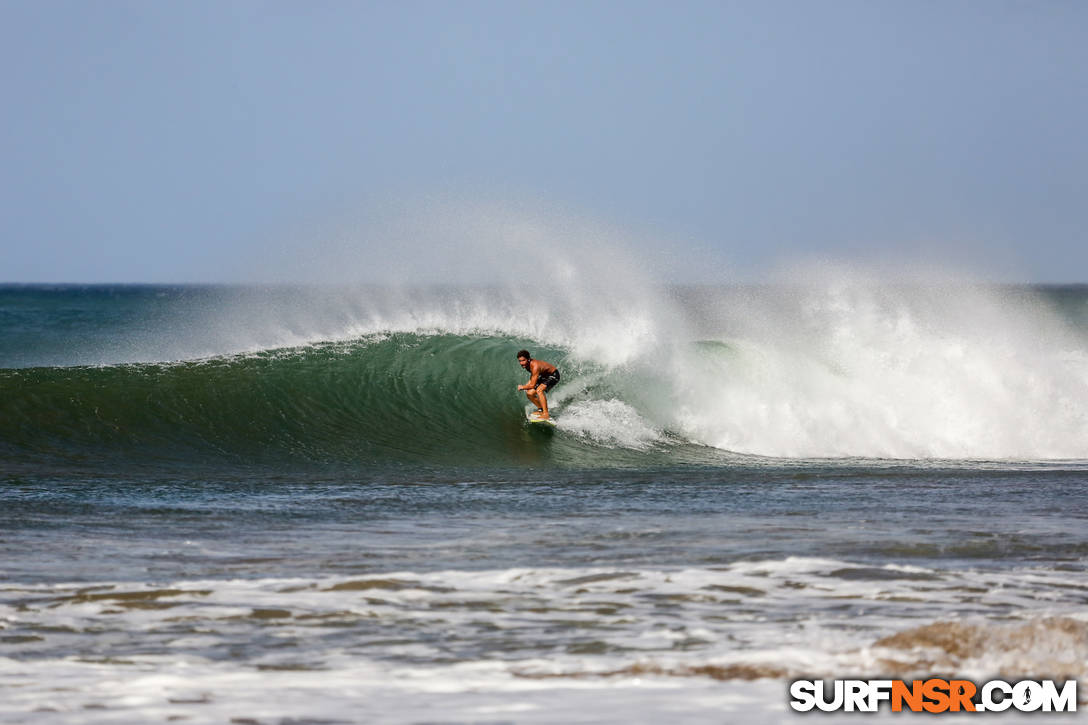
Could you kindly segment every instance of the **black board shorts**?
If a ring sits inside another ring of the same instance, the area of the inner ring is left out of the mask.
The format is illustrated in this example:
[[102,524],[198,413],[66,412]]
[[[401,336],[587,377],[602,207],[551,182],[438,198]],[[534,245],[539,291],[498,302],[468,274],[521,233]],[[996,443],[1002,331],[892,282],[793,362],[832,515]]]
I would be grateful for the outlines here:
[[560,374],[558,370],[555,370],[554,372],[547,375],[540,375],[537,380],[536,388],[539,389],[540,385],[545,385],[545,392],[550,391],[554,386],[560,382]]

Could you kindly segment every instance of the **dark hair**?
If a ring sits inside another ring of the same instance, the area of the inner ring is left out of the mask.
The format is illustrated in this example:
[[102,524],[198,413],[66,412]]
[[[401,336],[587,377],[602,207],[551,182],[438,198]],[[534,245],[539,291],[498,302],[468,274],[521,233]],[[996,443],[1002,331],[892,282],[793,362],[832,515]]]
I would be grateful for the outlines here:
[[526,350],[522,350],[518,351],[516,357],[520,358],[523,357],[530,360],[532,359],[530,353]]

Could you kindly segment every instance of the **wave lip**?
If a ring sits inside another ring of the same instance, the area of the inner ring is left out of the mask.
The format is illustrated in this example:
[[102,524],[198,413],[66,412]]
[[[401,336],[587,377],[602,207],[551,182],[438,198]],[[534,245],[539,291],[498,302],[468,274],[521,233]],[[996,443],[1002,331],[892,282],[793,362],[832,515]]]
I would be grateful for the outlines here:
[[[1088,445],[1088,289],[869,286],[848,282],[765,288],[639,289],[638,302],[572,285],[570,295],[529,305],[521,298],[487,290],[447,290],[416,294],[369,291],[370,297],[271,295],[272,312],[258,314],[256,292],[243,312],[226,313],[225,330],[255,320],[250,336],[214,335],[246,350],[178,361],[0,369],[0,449],[9,460],[93,461],[124,456],[141,460],[343,463],[390,461],[478,464],[640,465],[695,461],[715,465],[749,455],[775,460],[848,459],[930,461],[1087,461]],[[525,376],[511,358],[523,346],[561,366],[565,378],[552,396],[560,433],[549,442],[525,438],[522,422],[526,402],[512,390]]]
[[[346,342],[326,343],[185,362],[0,370],[0,386],[9,392],[0,401],[0,451],[9,462],[89,465],[127,460],[132,466],[187,462],[194,465],[295,463],[329,465],[355,465],[365,463],[440,463],[462,465],[537,463],[583,464],[622,463],[657,438],[649,428],[643,437],[632,434],[613,412],[594,414],[597,404],[572,384],[552,395],[557,407],[567,410],[558,435],[544,439],[525,427],[526,398],[514,389],[525,378],[512,354],[526,342],[506,337],[386,333]],[[562,352],[539,347],[543,354],[561,360]],[[627,419],[638,419],[628,408]]]

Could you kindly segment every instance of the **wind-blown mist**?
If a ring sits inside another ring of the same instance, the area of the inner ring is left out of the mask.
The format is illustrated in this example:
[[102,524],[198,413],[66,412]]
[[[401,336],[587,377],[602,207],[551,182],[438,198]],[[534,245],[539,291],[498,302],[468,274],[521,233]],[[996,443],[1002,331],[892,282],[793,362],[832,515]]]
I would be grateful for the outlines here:
[[1088,455],[1088,358],[1084,332],[1085,291],[1041,290],[941,284],[881,285],[840,275],[804,286],[704,291],[688,296],[689,309],[705,317],[700,343],[675,356],[672,371],[673,425],[695,440],[723,449],[784,457],[861,456],[903,458],[1082,458]]
[[[625,244],[620,234],[578,219],[516,214],[480,207],[451,207],[382,225],[385,241],[345,238],[297,261],[298,283],[273,286],[126,290],[123,316],[102,317],[91,346],[59,327],[8,336],[0,351],[4,367],[136,363],[127,374],[156,378],[180,376],[195,394],[178,398],[172,416],[186,422],[200,418],[183,408],[201,389],[255,390],[268,375],[279,381],[276,395],[236,400],[233,416],[291,420],[291,450],[339,458],[338,447],[306,436],[345,429],[346,449],[371,435],[383,425],[373,411],[395,410],[406,418],[401,436],[459,444],[455,421],[474,420],[480,443],[518,416],[516,349],[524,345],[561,367],[565,378],[552,395],[560,429],[581,460],[593,451],[633,451],[667,461],[682,448],[784,458],[844,457],[1036,460],[1088,458],[1088,291],[1080,288],[994,287],[920,273],[889,279],[846,267],[797,265],[790,276],[764,285],[668,286],[648,251]],[[379,388],[359,393],[352,404],[309,405],[308,401],[337,399],[336,385],[354,386],[360,378]],[[102,370],[81,383],[92,389],[131,385]],[[79,390],[56,389],[58,405],[85,397]],[[243,459],[260,446],[247,439],[229,454]],[[338,269],[330,284],[313,285],[314,271]],[[205,362],[171,374],[168,362],[201,360]],[[451,418],[445,432],[434,430],[435,414]],[[197,425],[188,438],[217,438]],[[82,299],[89,309],[103,301],[88,292]]]
[[[1082,458],[1088,456],[1088,317],[1083,291],[986,286],[937,267],[877,272],[848,265],[795,264],[788,273],[764,285],[716,284],[684,289],[664,284],[679,263],[663,261],[645,240],[631,242],[620,232],[575,216],[496,206],[445,203],[385,217],[377,236],[345,237],[314,262],[336,279],[368,270],[367,258],[386,259],[385,291],[352,298],[342,330],[325,324],[320,339],[393,330],[524,337],[563,351],[562,365],[581,371],[580,377],[557,390],[568,429],[605,441],[645,447],[665,435],[733,452],[790,457]],[[489,282],[487,288],[451,287],[442,295],[408,291],[417,271],[428,280]],[[293,326],[296,339],[306,339],[307,323]]]

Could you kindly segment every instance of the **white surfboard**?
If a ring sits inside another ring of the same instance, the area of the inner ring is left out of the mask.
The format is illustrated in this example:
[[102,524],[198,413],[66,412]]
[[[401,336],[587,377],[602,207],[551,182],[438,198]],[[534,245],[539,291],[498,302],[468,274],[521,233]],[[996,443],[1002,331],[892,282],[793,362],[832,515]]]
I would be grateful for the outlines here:
[[546,427],[556,427],[556,424],[553,418],[544,419],[540,417],[538,413],[534,411],[528,415],[528,423],[531,425],[536,425]]

